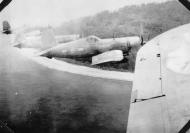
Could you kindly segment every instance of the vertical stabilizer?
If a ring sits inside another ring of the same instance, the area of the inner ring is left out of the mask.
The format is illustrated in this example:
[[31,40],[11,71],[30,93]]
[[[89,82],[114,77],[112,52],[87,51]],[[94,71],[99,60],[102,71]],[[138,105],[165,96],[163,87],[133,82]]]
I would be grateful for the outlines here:
[[53,30],[50,28],[43,30],[41,34],[42,47],[42,51],[43,50],[53,47],[57,45],[56,40],[54,36]]

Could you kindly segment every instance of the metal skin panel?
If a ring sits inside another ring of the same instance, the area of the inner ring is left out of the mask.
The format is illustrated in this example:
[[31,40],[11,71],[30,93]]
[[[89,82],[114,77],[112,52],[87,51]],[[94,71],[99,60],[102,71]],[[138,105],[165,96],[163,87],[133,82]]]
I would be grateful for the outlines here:
[[128,124],[128,128],[127,132],[130,133],[164,133],[169,132],[168,126],[169,127],[168,117],[165,116],[167,116],[166,105],[164,104],[165,98],[166,97],[162,97],[162,98],[150,100],[134,103],[131,104],[130,109],[129,120]]
[[[150,44],[148,44],[139,51],[137,57],[135,71],[135,78],[134,82],[133,91],[137,90],[137,99],[145,99],[162,95],[161,82],[160,76],[161,72],[160,65],[160,58],[159,46],[154,42],[150,42]],[[154,89],[153,87],[154,85]]]

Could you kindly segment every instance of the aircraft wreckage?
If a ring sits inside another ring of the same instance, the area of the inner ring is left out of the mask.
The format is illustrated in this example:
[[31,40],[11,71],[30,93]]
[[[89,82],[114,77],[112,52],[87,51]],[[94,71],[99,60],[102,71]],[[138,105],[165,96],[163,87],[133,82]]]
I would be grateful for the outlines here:
[[[92,65],[100,64],[102,63],[114,61],[120,61],[124,59],[124,54],[129,52],[131,48],[132,47],[139,46],[143,45],[143,40],[141,37],[137,36],[127,37],[117,38],[101,39],[98,37],[92,35],[85,38],[80,38],[79,40],[78,36],[74,36],[72,41],[65,43],[58,43],[58,37],[54,35],[52,30],[51,29],[47,29],[40,33],[41,34],[33,35],[29,34],[25,35],[25,38],[20,39],[16,38],[16,43],[13,45],[20,48],[35,48],[40,50],[40,52],[36,55],[43,56],[50,58],[56,57],[61,58],[82,58],[91,57],[92,59]],[[59,42],[64,41],[62,40],[61,40],[59,35]]]

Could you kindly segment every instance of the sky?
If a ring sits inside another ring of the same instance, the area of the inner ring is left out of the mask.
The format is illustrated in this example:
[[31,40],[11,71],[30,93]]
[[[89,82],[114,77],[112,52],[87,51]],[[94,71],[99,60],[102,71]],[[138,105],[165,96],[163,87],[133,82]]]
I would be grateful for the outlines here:
[[155,3],[169,1],[167,0],[13,0],[11,4],[0,14],[0,20],[5,19],[9,20],[12,26],[15,27],[19,27],[24,25],[37,26],[45,26],[49,25],[53,26],[57,26],[66,21],[86,16],[93,15],[97,13],[102,11],[107,10],[113,11],[118,9],[127,5],[137,5],[150,3],[154,2]]

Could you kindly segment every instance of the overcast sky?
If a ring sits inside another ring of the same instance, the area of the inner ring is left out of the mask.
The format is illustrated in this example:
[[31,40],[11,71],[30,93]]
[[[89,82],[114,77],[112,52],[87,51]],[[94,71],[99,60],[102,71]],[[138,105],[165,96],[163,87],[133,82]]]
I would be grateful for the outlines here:
[[1,19],[8,19],[14,27],[18,27],[24,25],[24,24],[29,25],[51,25],[56,26],[60,24],[65,21],[85,16],[92,15],[101,11],[106,10],[110,10],[112,11],[125,6],[128,5],[140,4],[154,2],[164,2],[169,0],[13,0],[11,4],[9,5],[7,9],[4,10],[2,14],[0,14]]

